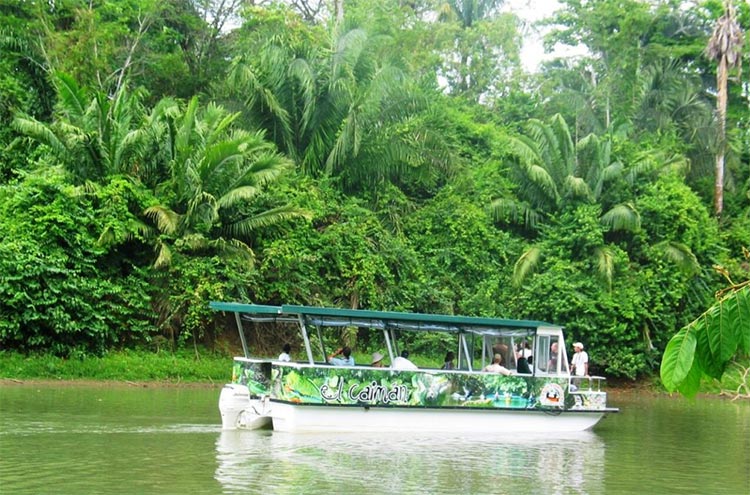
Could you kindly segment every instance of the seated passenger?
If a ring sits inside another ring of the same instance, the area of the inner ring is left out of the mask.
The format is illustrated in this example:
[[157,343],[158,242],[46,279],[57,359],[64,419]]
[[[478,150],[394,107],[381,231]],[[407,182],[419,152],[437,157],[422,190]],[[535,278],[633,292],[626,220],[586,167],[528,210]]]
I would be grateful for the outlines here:
[[[339,349],[335,352],[329,356],[329,361],[331,365],[338,366],[353,366],[356,364],[352,356],[351,358],[351,349],[347,346]],[[343,355],[343,358],[337,357]]]
[[444,363],[441,369],[446,370],[451,370],[455,369],[454,361],[455,357],[455,355],[452,351],[448,351],[445,356]]
[[532,373],[531,369],[527,360],[527,358],[522,357],[517,359],[517,373],[527,374],[531,374]]
[[400,356],[394,359],[391,367],[394,369],[409,370],[415,370],[419,368],[408,359],[409,353],[405,349]]
[[377,352],[373,353],[371,362],[370,366],[375,367],[379,367],[379,368],[384,366],[382,361],[384,357],[381,353]]
[[291,360],[290,354],[291,348],[290,344],[289,343],[285,343],[282,349],[283,352],[279,355],[278,360],[279,361],[286,362],[290,362]]
[[492,364],[485,367],[483,371],[488,372],[495,373],[499,373],[505,375],[510,375],[511,371],[506,368],[501,364],[502,360],[502,356],[499,354],[495,354]]

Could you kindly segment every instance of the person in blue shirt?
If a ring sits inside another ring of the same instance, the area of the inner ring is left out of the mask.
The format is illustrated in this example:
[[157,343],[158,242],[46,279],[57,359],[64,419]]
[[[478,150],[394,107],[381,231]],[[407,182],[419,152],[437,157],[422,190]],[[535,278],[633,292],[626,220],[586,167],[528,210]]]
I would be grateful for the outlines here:
[[354,366],[355,362],[351,354],[351,349],[347,346],[339,349],[335,352],[329,356],[329,361],[331,365],[338,366]]

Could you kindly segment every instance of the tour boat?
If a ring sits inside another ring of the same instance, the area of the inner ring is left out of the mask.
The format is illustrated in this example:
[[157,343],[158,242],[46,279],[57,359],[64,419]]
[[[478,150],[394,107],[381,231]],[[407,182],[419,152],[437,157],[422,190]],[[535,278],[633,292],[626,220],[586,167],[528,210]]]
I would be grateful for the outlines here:
[[[276,431],[326,432],[445,431],[453,433],[468,432],[571,432],[591,429],[607,414],[619,411],[607,406],[607,393],[602,388],[603,376],[575,377],[570,373],[562,327],[538,321],[314,307],[292,305],[272,306],[226,302],[210,302],[211,309],[233,315],[245,355],[234,358],[231,383],[225,385],[220,395],[219,406],[224,430],[271,427]],[[413,342],[415,336],[409,333],[432,334],[425,340],[434,346],[432,355],[453,351],[456,358],[453,369],[373,367],[369,362],[352,366],[335,366],[330,363],[331,343],[340,342],[342,328],[394,363],[404,342]],[[303,361],[285,361],[254,355],[249,350],[250,332],[255,332],[255,341],[268,342],[270,335],[290,335],[291,330],[298,334],[299,348],[297,354],[306,356]],[[503,373],[482,371],[497,354],[502,357]]]

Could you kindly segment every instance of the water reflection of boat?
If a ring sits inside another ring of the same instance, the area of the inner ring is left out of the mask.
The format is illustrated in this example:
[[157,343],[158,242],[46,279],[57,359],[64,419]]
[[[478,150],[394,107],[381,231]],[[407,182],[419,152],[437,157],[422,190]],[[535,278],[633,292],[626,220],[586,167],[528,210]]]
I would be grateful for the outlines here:
[[[212,302],[213,309],[234,314],[245,355],[234,359],[232,382],[223,388],[219,402],[223,428],[256,429],[270,424],[277,431],[355,431],[359,432],[410,431],[480,432],[564,432],[591,429],[605,414],[618,411],[607,406],[607,395],[600,387],[603,377],[570,378],[562,327],[536,321],[294,306],[268,306]],[[325,346],[325,330],[352,327],[381,333],[392,363],[399,354],[398,341],[403,332],[438,333],[455,337],[458,364],[455,370],[378,368],[369,366],[331,366]],[[283,362],[250,356],[244,333],[258,323],[295,326],[299,330],[307,358],[307,362]],[[511,368],[521,370],[508,375],[478,371],[498,354]],[[528,368],[526,349],[534,359],[532,368]],[[313,357],[313,340],[317,345],[319,361]]]
[[292,435],[267,430],[251,432],[223,430],[216,442],[217,469],[214,476],[221,484],[224,493],[335,493],[343,491],[352,493],[603,493],[605,448],[602,440],[593,432],[577,432],[555,436],[554,440],[542,435],[451,435],[428,433],[414,433],[370,434],[338,436],[315,433]]

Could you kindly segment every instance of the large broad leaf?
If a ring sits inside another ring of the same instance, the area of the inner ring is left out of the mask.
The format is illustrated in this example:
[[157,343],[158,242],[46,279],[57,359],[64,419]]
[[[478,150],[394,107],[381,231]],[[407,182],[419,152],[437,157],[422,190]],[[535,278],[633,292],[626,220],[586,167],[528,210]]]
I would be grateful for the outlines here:
[[678,390],[685,395],[693,395],[699,387],[701,375],[705,374],[716,379],[721,379],[727,365],[737,352],[747,352],[750,348],[750,284],[737,290],[733,290],[672,338],[666,348],[662,360],[661,376],[665,387],[669,390]]
[[695,333],[696,339],[696,344],[695,359],[705,374],[716,379],[720,379],[726,367],[726,363],[724,363],[711,353],[710,346],[708,340],[708,335],[703,324]]
[[678,384],[677,389],[681,394],[687,397],[692,397],[699,391],[702,375],[702,373],[700,368],[694,360],[693,365],[684,379]]
[[708,341],[712,355],[721,362],[725,362],[730,360],[736,351],[738,344],[734,324],[736,313],[736,305],[732,305],[731,303],[736,293],[732,293],[707,311],[702,319],[699,318],[699,322],[705,322]]
[[696,344],[695,336],[691,331],[690,327],[686,327],[679,331],[669,342],[665,350],[662,360],[660,373],[663,384],[667,390],[672,391],[676,390],[689,374],[694,365],[694,359]]
[[737,324],[740,338],[740,349],[746,354],[750,354],[750,284],[739,291],[736,292],[736,296],[738,301],[738,309],[739,315]]
[[730,326],[734,331],[734,339],[741,352],[746,354],[750,352],[750,284],[736,291],[733,291],[722,303],[725,309],[726,324]]

